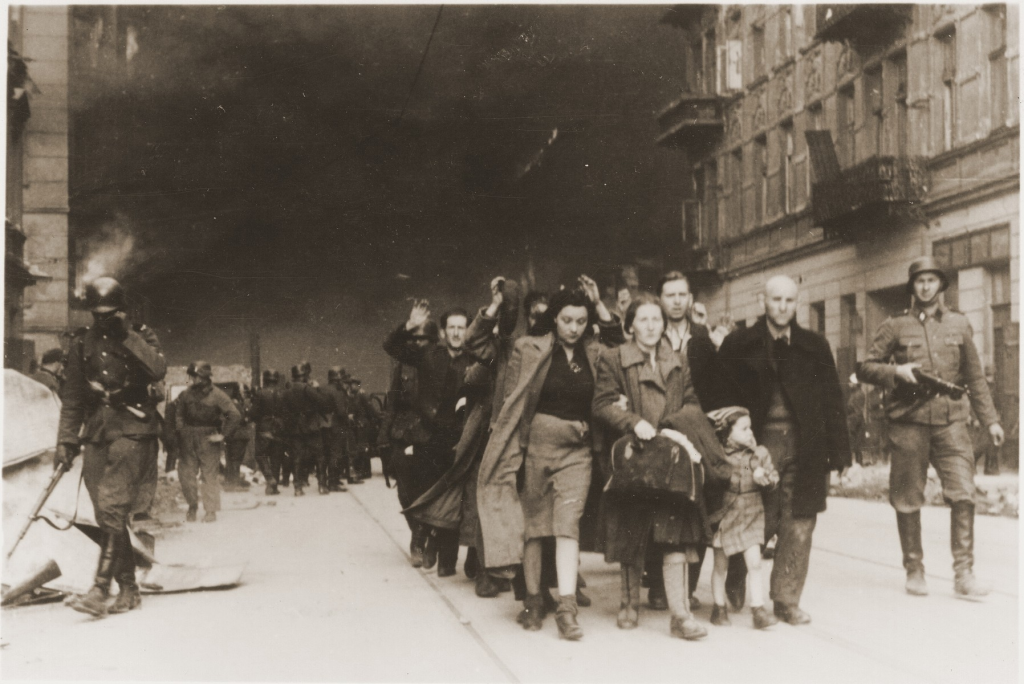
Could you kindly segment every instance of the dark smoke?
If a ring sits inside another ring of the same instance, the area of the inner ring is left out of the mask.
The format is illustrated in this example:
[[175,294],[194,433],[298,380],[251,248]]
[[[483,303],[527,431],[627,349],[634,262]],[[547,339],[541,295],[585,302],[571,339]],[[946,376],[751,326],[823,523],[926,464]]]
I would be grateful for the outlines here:
[[261,330],[263,364],[283,368],[308,357],[320,376],[334,362],[348,366],[373,389],[382,389],[387,365],[379,346],[385,332],[405,317],[412,296],[429,296],[438,315],[446,306],[483,306],[489,279],[499,272],[519,279],[532,259],[541,287],[552,287],[584,270],[608,285],[616,264],[631,258],[660,256],[678,236],[680,188],[671,183],[678,156],[655,149],[656,111],[678,94],[682,80],[681,40],[676,31],[658,23],[666,7],[445,6],[415,90],[409,90],[438,12],[436,7],[214,6],[163,7],[120,7],[118,19],[136,30],[138,49],[124,77],[81,81],[73,121],[77,157],[90,161],[72,174],[72,195],[81,235],[96,231],[116,212],[131,229],[138,252],[123,277],[151,302],[150,316],[174,363],[200,355],[219,363],[248,362],[248,328]]

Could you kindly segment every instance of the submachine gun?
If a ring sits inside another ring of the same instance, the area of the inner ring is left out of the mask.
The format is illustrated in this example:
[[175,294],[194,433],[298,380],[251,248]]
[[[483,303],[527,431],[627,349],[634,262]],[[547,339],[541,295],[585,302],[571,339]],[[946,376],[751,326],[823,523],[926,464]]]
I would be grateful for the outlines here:
[[907,405],[907,413],[922,405],[932,398],[939,395],[947,396],[956,401],[969,393],[969,389],[946,380],[915,367],[912,372],[917,380],[916,384],[899,381],[891,397]]

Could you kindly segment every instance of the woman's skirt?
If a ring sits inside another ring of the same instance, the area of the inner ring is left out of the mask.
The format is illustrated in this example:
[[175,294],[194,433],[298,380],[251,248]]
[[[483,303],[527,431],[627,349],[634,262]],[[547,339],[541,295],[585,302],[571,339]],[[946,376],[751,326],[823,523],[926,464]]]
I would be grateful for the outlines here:
[[552,536],[579,539],[579,522],[584,510],[591,477],[592,459],[588,424],[577,421],[568,421],[546,414],[537,413],[532,421],[525,463],[524,485],[520,498],[525,520],[525,540]]

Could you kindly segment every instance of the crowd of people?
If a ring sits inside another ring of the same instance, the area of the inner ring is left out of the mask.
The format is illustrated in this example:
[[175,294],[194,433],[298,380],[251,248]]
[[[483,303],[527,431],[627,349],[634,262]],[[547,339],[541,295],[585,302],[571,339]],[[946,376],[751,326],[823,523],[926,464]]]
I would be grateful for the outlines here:
[[[149,480],[161,434],[176,465],[192,521],[202,500],[206,521],[217,519],[221,442],[225,442],[227,482],[236,484],[240,449],[228,445],[246,420],[255,426],[255,458],[271,496],[290,483],[300,497],[314,474],[321,495],[342,490],[369,475],[369,454],[380,453],[410,529],[410,564],[454,576],[461,546],[468,547],[464,569],[482,599],[511,591],[523,607],[516,620],[527,630],[538,631],[553,612],[560,637],[574,641],[584,636],[578,610],[591,604],[580,571],[580,551],[598,552],[621,569],[619,629],[634,629],[640,622],[642,586],[650,609],[669,611],[669,634],[686,640],[702,640],[709,632],[694,615],[696,589],[707,550],[713,549],[711,625],[729,626],[729,616],[749,603],[753,628],[811,622],[801,603],[817,516],[825,510],[831,474],[852,464],[846,403],[828,340],[795,322],[799,285],[782,274],[764,283],[764,314],[749,326],[709,330],[698,315],[687,275],[672,270],[649,292],[638,292],[606,306],[596,282],[585,275],[557,291],[520,293],[517,282],[499,277],[490,282],[489,301],[474,313],[453,308],[434,321],[428,301],[419,300],[382,343],[394,366],[382,413],[342,367],[331,368],[325,388],[312,381],[309,363],[297,363],[286,386],[275,370],[264,371],[260,388],[235,402],[212,382],[212,366],[199,360],[188,367],[191,385],[159,414],[166,363],[153,330],[127,320],[120,283],[101,277],[86,289],[95,324],[75,334],[67,351],[56,467],[65,468],[84,449],[84,477],[101,531],[101,556],[92,590],[69,601],[71,608],[97,616],[130,610],[140,603],[127,527]],[[990,589],[973,575],[974,463],[966,421],[972,409],[997,447],[1004,439],[966,317],[946,307],[940,296],[949,281],[935,261],[925,257],[911,264],[906,287],[912,307],[883,323],[857,376],[886,389],[892,460],[890,491],[911,595],[926,595],[920,517],[928,464],[935,466],[951,511],[956,596],[980,600]],[[774,557],[769,580],[770,610],[764,603],[761,573],[765,557]],[[110,601],[113,580],[121,589]]]

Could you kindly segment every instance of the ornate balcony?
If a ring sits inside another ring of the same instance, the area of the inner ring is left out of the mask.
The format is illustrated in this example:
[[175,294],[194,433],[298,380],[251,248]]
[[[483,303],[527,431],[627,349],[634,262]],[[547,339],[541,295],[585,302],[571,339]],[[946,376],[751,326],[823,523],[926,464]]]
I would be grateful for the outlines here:
[[923,159],[908,157],[886,157],[878,156],[844,170],[837,176],[816,182],[813,187],[813,211],[815,223],[824,229],[826,237],[832,239],[861,239],[910,221],[921,220],[920,206],[928,190],[929,176]]
[[724,131],[725,123],[722,101],[720,96],[685,93],[656,115],[662,131],[656,141],[660,146],[691,149],[712,146],[720,140]]
[[816,37],[822,40],[836,42],[847,40],[855,43],[874,42],[886,43],[912,19],[913,4],[830,4],[817,6],[816,11],[817,28]]

